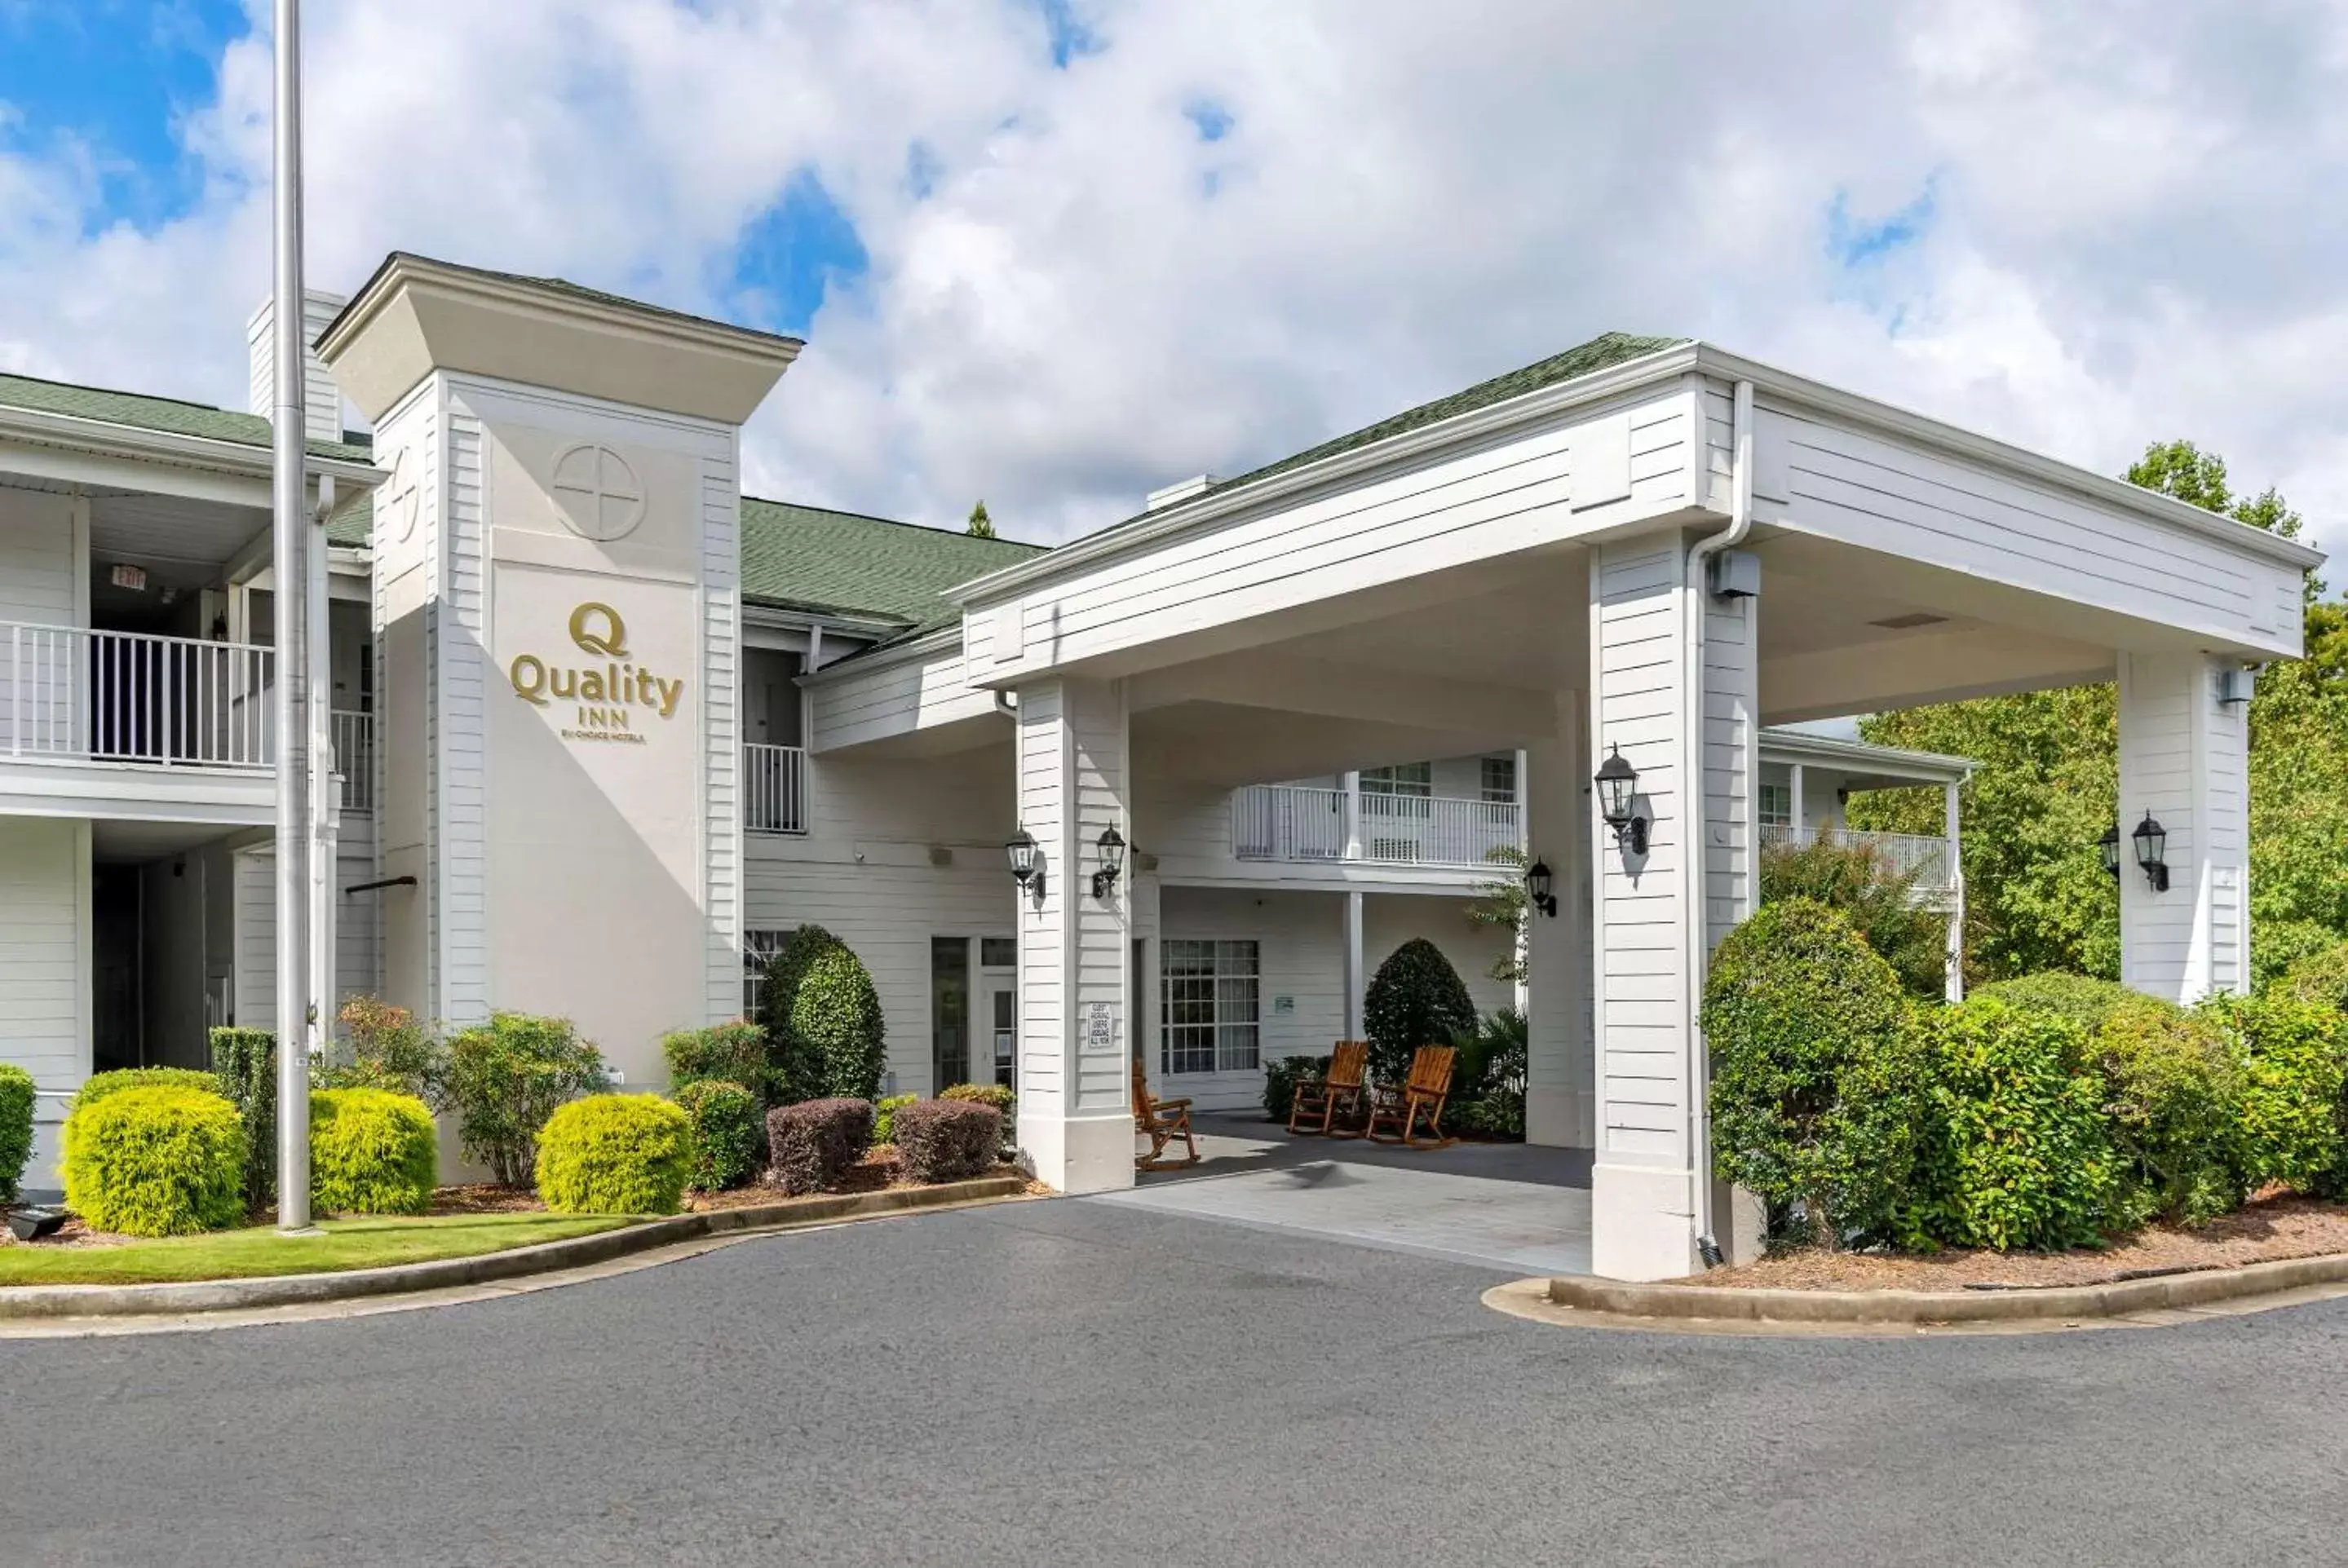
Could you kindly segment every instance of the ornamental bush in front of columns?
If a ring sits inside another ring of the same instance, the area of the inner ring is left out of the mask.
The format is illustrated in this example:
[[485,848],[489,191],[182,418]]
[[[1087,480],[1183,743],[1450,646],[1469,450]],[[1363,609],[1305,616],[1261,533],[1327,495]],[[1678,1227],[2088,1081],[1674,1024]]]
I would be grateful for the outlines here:
[[1408,1077],[1413,1055],[1420,1046],[1447,1046],[1459,1033],[1475,1031],[1479,1022],[1472,999],[1457,970],[1434,942],[1418,937],[1404,943],[1380,965],[1365,995],[1364,1025],[1370,1042],[1370,1071],[1381,1084],[1399,1084]]

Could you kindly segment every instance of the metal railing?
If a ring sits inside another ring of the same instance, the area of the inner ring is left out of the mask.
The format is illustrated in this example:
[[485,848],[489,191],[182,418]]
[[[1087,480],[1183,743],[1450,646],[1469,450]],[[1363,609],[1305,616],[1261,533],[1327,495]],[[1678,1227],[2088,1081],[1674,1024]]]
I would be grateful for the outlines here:
[[365,813],[375,809],[374,750],[375,746],[374,714],[366,712],[337,710],[331,713],[333,754],[335,770],[341,774],[340,804],[343,810]]
[[1943,837],[1845,828],[1763,825],[1761,832],[1763,845],[1798,847],[1822,842],[1850,847],[1870,849],[1899,876],[1913,875],[1919,890],[1943,890],[1953,885],[1949,839]]
[[1232,795],[1232,845],[1238,859],[1298,862],[1352,860],[1374,864],[1466,867],[1486,867],[1496,851],[1521,844],[1521,807],[1517,802],[1361,792],[1358,797],[1359,824],[1349,830],[1346,791],[1321,787],[1275,784],[1245,786]]
[[799,747],[754,743],[743,745],[744,830],[756,834],[794,835],[806,833],[805,753]]
[[260,770],[273,763],[271,690],[275,652],[264,646],[14,622],[0,622],[0,755]]

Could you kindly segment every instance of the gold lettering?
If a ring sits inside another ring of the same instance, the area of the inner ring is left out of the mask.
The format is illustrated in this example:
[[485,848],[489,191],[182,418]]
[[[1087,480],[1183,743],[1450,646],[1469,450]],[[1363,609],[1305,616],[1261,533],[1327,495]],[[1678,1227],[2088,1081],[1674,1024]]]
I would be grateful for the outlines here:
[[[517,695],[536,705],[546,706],[547,671],[543,661],[532,655],[525,654],[516,657],[510,669],[510,680]],[[525,676],[526,667],[530,673]]]
[[582,702],[598,702],[607,700],[608,694],[602,674],[589,669],[579,672],[578,698]]

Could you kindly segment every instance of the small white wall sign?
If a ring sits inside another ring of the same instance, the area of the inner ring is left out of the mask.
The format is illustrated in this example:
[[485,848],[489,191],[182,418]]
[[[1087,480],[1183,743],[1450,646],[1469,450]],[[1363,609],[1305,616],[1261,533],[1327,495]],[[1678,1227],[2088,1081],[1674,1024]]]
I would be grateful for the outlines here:
[[1086,1003],[1081,1042],[1082,1053],[1088,1055],[1115,1055],[1117,1047],[1114,1004],[1104,1001]]

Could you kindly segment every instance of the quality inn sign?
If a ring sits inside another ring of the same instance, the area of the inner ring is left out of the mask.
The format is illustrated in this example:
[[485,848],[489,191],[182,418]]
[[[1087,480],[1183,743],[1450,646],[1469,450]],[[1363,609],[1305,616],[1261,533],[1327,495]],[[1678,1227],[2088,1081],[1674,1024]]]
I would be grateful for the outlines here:
[[630,661],[625,623],[616,609],[592,600],[576,606],[568,621],[569,637],[579,650],[605,661],[602,665],[552,663],[536,654],[523,653],[511,660],[508,678],[520,699],[545,710],[564,702],[575,708],[575,724],[561,727],[562,739],[644,744],[646,737],[636,727],[640,720],[672,720],[685,691],[685,680],[665,678]]

